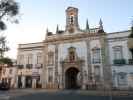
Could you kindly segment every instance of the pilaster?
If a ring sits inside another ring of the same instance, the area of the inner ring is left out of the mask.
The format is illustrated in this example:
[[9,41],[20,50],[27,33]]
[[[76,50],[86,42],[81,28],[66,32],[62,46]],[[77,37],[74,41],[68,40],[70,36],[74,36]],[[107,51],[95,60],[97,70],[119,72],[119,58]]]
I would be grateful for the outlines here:
[[23,75],[21,79],[23,80],[21,80],[22,82],[22,88],[25,88],[25,75],[24,77]]
[[104,34],[100,36],[101,50],[102,59],[103,73],[103,79],[104,77],[103,85],[105,89],[111,89],[112,87],[112,75],[111,66],[109,60],[109,53],[108,46],[108,42],[106,38],[106,34],[105,36]]
[[55,71],[54,75],[55,75],[54,79],[54,83],[55,85],[57,89],[59,84],[58,79],[58,44],[56,44],[55,47]]
[[91,61],[91,57],[90,50],[91,52],[90,45],[90,41],[88,40],[86,40],[87,50],[87,59],[88,71],[88,80],[91,80],[92,74],[92,70]]
[[47,57],[48,49],[48,45],[46,44],[44,44],[44,48],[43,57],[43,62],[44,60],[43,65],[42,72],[41,76],[42,88],[46,88],[47,78],[47,67],[46,69],[47,65]]

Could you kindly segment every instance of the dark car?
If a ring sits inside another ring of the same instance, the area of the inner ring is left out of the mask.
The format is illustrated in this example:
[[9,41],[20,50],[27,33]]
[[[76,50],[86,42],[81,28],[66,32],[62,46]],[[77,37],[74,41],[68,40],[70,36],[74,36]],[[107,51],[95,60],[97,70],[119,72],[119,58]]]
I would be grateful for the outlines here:
[[6,82],[0,82],[0,90],[9,90],[10,88],[9,84]]

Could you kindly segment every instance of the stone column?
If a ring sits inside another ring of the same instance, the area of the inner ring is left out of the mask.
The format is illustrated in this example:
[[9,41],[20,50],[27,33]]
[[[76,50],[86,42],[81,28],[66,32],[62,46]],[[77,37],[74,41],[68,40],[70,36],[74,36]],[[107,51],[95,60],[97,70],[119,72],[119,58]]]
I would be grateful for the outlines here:
[[85,86],[86,82],[85,84],[86,79],[85,81],[85,76],[83,67],[85,67],[84,63],[86,63],[84,61],[80,61],[81,70],[80,68],[81,72],[81,83],[82,81],[81,89],[85,90],[86,88],[86,84]]
[[83,83],[82,81],[83,85],[82,83],[82,89],[85,90],[86,90],[87,77],[87,72],[86,71],[82,71],[83,75],[82,73],[83,77],[83,81],[82,79]]
[[22,76],[21,80],[22,78],[22,88],[25,88],[25,80],[26,76]]
[[89,85],[89,82],[93,81],[92,80],[92,72],[91,59],[91,53],[90,44],[90,40],[88,39],[86,40],[87,52],[87,61],[88,67],[87,80],[87,85]]
[[60,80],[60,87],[59,85],[60,89],[63,89],[64,87],[64,62],[63,61],[59,64],[61,64],[61,69],[62,67],[61,71]]
[[44,44],[43,57],[43,62],[44,60],[43,65],[42,72],[41,76],[42,88],[46,88],[47,78],[47,71],[46,73],[47,69],[46,66],[47,68],[47,59],[48,49],[47,51],[48,47],[48,44]]
[[58,87],[58,83],[59,85],[58,80],[58,44],[56,44],[55,47],[55,71],[54,75],[55,75],[54,79],[54,83],[57,89]]
[[117,73],[114,69],[112,77],[113,81],[112,79],[113,87],[117,88],[118,86],[118,84],[117,79],[118,81],[117,76],[118,78]]
[[110,58],[109,55],[109,51],[108,42],[106,38],[106,35],[104,34],[103,33],[100,37],[101,48],[102,58],[103,72],[103,74],[104,78],[103,76],[104,80],[103,85],[105,89],[111,89],[112,87],[112,71],[109,59]]
[[34,77],[32,80],[32,88],[36,88],[36,79]]
[[14,88],[18,88],[18,74],[15,78]]

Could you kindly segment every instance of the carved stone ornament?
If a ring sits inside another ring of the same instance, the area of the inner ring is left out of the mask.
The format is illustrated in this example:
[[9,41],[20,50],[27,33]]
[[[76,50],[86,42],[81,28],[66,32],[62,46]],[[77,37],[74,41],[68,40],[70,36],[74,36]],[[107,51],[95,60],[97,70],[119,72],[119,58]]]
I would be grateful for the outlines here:
[[70,33],[73,33],[74,32],[74,28],[72,26],[69,30]]

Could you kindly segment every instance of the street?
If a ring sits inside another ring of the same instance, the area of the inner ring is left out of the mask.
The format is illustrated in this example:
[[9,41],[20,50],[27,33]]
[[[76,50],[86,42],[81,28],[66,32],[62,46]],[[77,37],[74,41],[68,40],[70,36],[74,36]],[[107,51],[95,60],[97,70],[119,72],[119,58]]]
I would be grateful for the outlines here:
[[64,90],[60,91],[54,90],[47,90],[49,91],[43,90],[36,90],[38,91],[34,90],[11,90],[13,91],[4,92],[0,92],[1,93],[0,96],[0,100],[133,100],[133,96],[110,96],[94,95],[90,94],[90,93],[88,94],[84,92],[81,92],[77,90]]

